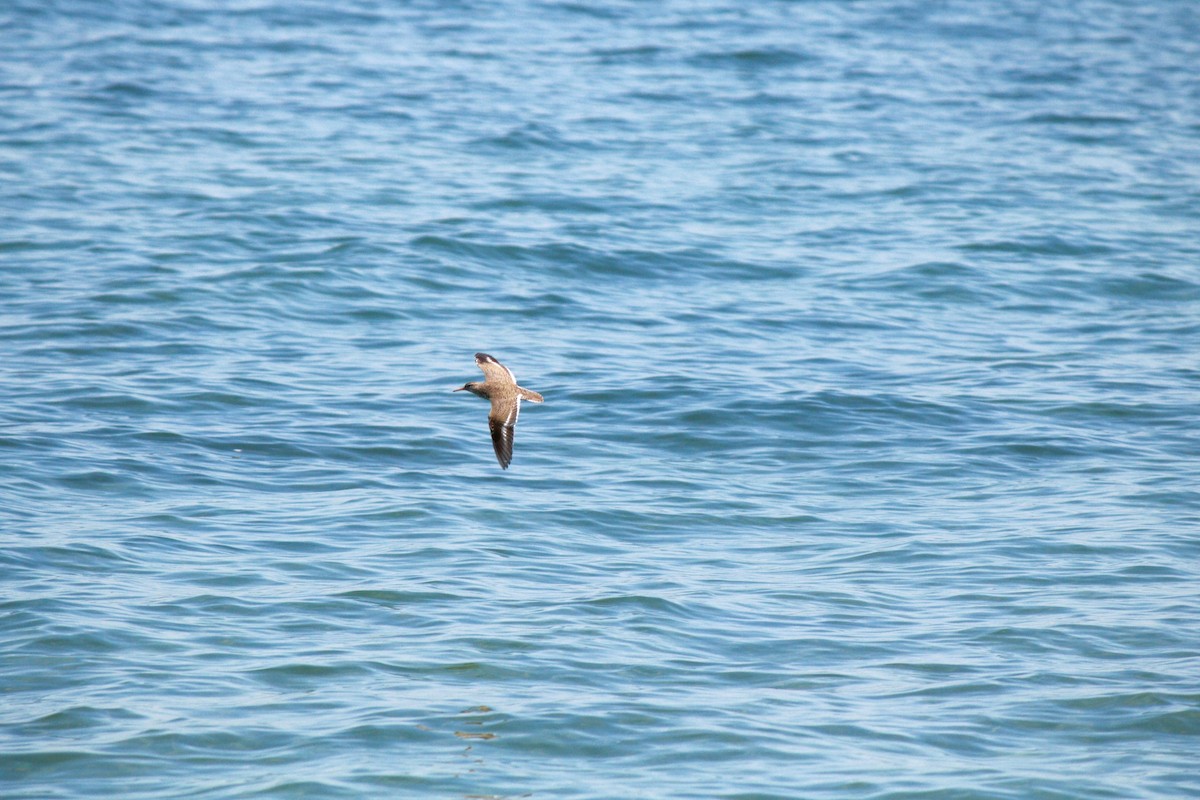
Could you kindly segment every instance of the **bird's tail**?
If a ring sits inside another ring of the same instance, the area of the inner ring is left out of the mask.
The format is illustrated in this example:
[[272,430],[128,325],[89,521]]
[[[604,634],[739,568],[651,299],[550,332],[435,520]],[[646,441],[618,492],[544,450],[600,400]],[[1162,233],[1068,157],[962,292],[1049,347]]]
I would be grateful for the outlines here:
[[538,403],[544,402],[544,399],[542,395],[536,392],[518,386],[518,391],[523,399]]

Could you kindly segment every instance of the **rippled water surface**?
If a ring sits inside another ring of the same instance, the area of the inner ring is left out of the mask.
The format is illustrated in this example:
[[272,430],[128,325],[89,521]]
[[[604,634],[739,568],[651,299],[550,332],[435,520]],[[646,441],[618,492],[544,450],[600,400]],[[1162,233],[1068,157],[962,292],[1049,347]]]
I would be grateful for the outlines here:
[[[1185,2],[542,2],[14,1],[0,8],[0,786],[4,798],[1012,798],[1179,798],[1200,795],[1200,10]],[[523,408],[510,470],[495,463],[482,400],[450,389],[479,378],[473,353],[491,352],[547,401]]]

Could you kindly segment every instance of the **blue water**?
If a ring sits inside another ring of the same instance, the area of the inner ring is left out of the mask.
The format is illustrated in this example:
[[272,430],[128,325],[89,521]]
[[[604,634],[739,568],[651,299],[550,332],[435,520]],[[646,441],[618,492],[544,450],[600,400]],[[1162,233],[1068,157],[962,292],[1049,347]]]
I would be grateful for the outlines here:
[[[10,798],[879,798],[919,800],[1200,797],[1200,5],[1184,2],[733,2],[284,2],[280,0],[9,0],[0,11],[0,793]],[[450,389],[479,378],[473,353],[491,352],[547,402],[523,407],[510,470],[495,463],[482,400]]]

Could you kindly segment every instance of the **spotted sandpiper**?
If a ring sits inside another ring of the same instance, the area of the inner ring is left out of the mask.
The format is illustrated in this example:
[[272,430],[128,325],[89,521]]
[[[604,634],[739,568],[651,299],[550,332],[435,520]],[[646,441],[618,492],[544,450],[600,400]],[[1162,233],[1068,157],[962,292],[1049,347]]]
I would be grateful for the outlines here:
[[542,403],[544,399],[541,394],[519,386],[512,372],[493,357],[485,353],[475,353],[475,362],[485,375],[485,382],[469,382],[453,391],[467,391],[490,401],[489,425],[494,448],[499,463],[503,469],[507,469],[511,461],[515,426],[518,419],[521,399]]

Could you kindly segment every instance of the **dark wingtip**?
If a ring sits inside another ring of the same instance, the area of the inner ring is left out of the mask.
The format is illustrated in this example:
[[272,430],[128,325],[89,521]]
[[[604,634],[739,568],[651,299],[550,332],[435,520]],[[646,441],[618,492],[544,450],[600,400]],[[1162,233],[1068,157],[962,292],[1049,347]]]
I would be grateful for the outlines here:
[[492,362],[499,363],[495,358],[488,354],[480,352],[476,352],[475,357],[476,361]]

